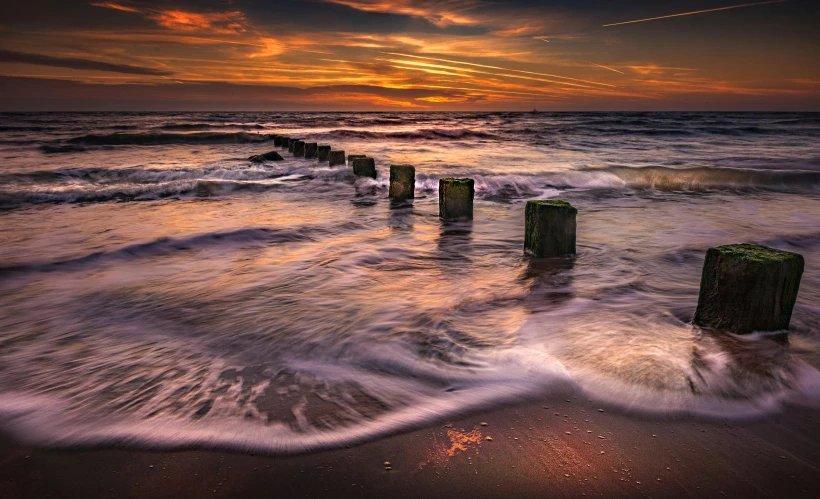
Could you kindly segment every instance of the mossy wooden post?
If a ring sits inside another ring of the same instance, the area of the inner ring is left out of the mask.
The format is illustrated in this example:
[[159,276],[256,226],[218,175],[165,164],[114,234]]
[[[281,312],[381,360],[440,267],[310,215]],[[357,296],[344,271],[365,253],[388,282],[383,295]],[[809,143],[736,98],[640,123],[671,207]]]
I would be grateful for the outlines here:
[[440,218],[447,220],[472,220],[473,216],[474,180],[467,178],[444,178],[439,180],[439,198]]
[[275,135],[273,136],[274,146],[280,147],[281,146],[282,140],[283,137],[279,135]]
[[329,153],[332,147],[328,145],[317,145],[317,157],[319,162],[324,162],[328,160]]
[[338,151],[330,150],[328,156],[329,166],[345,165],[345,151]]
[[793,308],[797,297],[800,281],[804,268],[804,258],[798,254],[752,244],[736,244],[711,248],[707,251],[702,274],[698,304],[693,321],[695,325],[741,334],[757,331],[775,331],[788,329]]
[[559,257],[574,255],[576,251],[576,221],[577,209],[566,202],[558,200],[536,200],[527,202],[525,210],[525,253],[538,258]]
[[304,145],[304,157],[307,159],[313,159],[316,157],[317,147],[317,143],[307,143],[307,141]]
[[377,175],[375,164],[375,160],[373,158],[363,157],[356,157],[352,161],[353,172],[355,176],[368,177],[375,179]]
[[415,178],[415,166],[403,164],[405,165],[391,165],[390,169],[389,190],[389,198],[396,200],[414,199]]
[[301,140],[297,140],[293,145],[293,155],[297,157],[304,157],[305,153],[305,142]]
[[353,161],[356,159],[364,158],[368,157],[366,155],[356,154],[352,154],[348,155],[348,165],[353,166]]

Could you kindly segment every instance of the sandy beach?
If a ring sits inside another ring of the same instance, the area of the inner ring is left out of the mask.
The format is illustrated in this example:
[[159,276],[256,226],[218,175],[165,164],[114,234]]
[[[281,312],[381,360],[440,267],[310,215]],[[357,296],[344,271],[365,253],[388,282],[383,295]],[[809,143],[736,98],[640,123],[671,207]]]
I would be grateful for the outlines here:
[[0,452],[0,496],[6,498],[187,497],[421,497],[430,498],[469,497],[820,497],[820,411],[794,407],[777,416],[740,422],[717,422],[689,417],[662,420],[625,414],[572,396],[470,416],[350,448],[292,457],[275,457],[203,450],[149,451],[124,448],[96,449],[36,449],[4,439]]

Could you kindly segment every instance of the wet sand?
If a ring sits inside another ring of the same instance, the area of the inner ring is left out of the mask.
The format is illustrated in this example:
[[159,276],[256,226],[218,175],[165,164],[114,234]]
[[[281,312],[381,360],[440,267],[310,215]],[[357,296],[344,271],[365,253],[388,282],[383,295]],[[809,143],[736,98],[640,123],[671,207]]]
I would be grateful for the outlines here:
[[660,419],[624,414],[572,396],[500,409],[349,448],[293,457],[275,457],[202,450],[148,451],[123,448],[103,449],[35,449],[5,438],[0,443],[0,498],[188,497],[414,497],[437,498],[460,497],[820,497],[820,411],[794,407],[772,417],[740,422],[711,421],[689,417]]

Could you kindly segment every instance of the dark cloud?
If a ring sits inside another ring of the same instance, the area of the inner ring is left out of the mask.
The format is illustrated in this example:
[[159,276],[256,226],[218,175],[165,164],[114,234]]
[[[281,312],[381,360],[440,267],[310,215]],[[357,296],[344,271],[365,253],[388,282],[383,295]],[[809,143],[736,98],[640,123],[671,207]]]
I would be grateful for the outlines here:
[[2,50],[0,50],[0,62],[11,63],[19,63],[66,68],[82,70],[92,70],[128,74],[154,76],[167,76],[173,74],[167,71],[144,67],[122,64],[115,64],[78,58],[67,58]]

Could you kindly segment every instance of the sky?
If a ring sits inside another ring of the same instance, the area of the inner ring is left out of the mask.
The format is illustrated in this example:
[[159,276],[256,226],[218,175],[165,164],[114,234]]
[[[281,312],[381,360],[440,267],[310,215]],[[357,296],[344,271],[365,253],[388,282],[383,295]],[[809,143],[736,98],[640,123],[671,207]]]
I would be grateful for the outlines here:
[[25,0],[0,3],[0,111],[187,111],[191,110],[308,111],[364,111],[527,110],[562,111],[661,110],[820,111],[820,3],[816,0],[675,0],[671,1],[565,0],[316,0],[306,1],[222,0]]

